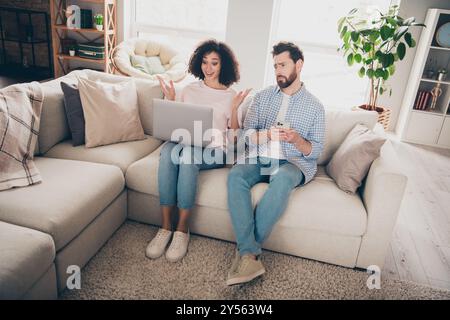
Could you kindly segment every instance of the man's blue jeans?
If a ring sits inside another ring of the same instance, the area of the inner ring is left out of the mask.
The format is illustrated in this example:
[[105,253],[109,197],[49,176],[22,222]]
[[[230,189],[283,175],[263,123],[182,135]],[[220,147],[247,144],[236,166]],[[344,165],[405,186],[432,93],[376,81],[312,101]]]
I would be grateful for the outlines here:
[[[290,192],[297,186],[303,182],[304,176],[299,168],[285,160],[272,159],[266,158],[258,158],[256,164],[239,164],[233,167],[228,176],[228,205],[240,255],[248,254],[261,255],[261,246],[264,241],[269,235],[274,225],[286,208]],[[269,186],[256,208],[255,215],[253,212],[251,196],[251,187],[260,182],[269,182]],[[267,176],[260,173],[268,173]]]
[[[225,163],[225,155],[221,149],[209,149],[204,153],[204,149],[200,147],[187,146],[175,143],[168,142],[161,149],[158,174],[158,178],[160,201],[160,205],[165,206],[173,206],[177,204],[179,209],[191,209],[195,203],[197,188],[197,183],[199,171],[224,167]],[[207,155],[206,159],[203,155]],[[214,161],[215,159],[220,161]]]

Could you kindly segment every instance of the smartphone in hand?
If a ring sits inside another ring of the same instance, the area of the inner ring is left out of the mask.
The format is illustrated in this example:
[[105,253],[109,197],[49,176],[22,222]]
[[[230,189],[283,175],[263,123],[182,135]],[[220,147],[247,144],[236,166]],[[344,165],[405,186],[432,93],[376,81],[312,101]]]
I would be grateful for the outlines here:
[[277,128],[284,129],[290,129],[290,123],[285,121],[278,121],[276,125]]

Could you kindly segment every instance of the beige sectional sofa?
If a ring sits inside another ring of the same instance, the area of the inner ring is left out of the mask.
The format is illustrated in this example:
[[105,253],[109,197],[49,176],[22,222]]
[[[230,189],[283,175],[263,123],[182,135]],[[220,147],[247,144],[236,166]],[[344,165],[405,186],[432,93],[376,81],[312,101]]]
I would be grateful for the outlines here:
[[[70,135],[64,111],[63,96],[59,82],[75,83],[78,75],[109,82],[122,81],[123,77],[87,70],[73,72],[61,78],[42,84],[45,95],[35,162],[42,175],[43,183],[27,187],[0,191],[0,298],[51,299],[66,287],[67,269],[70,265],[84,266],[121,225],[127,219],[160,225],[157,174],[161,141],[152,137],[152,98],[161,98],[162,94],[157,83],[136,79],[141,120],[148,139],[87,149],[83,146],[73,147],[70,142]],[[287,208],[264,246],[268,249],[344,266],[365,268],[374,264],[382,268],[403,195],[407,179],[402,173],[389,140],[383,147],[381,156],[373,163],[360,193],[353,195],[343,192],[325,172],[324,167],[345,137],[357,122],[373,127],[376,122],[376,113],[358,112],[326,111],[327,127],[325,149],[319,160],[318,174],[312,182],[293,191]],[[226,191],[227,168],[200,172],[198,194],[191,222],[191,232],[229,241],[235,241],[227,206]],[[261,182],[252,189],[254,206],[258,203],[268,185]]]

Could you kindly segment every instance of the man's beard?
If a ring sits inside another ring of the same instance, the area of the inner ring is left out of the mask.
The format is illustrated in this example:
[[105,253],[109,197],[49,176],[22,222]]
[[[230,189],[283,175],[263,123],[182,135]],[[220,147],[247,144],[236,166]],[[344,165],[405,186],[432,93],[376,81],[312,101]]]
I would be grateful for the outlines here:
[[[297,74],[295,70],[294,68],[294,70],[288,78],[287,78],[284,76],[277,77],[277,83],[280,88],[286,88],[290,86],[297,78]],[[283,80],[284,78],[285,80],[285,81]],[[280,79],[281,78],[283,79]]]

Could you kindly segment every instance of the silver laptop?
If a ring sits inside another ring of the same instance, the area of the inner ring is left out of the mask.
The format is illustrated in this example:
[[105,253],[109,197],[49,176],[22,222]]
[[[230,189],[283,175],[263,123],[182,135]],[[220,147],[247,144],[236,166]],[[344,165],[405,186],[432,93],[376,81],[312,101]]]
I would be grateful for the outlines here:
[[205,147],[212,142],[211,131],[213,123],[213,109],[207,106],[167,100],[157,99],[153,99],[153,136],[163,140],[167,140],[188,145]]

